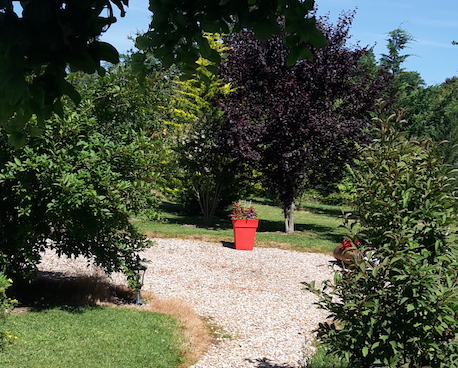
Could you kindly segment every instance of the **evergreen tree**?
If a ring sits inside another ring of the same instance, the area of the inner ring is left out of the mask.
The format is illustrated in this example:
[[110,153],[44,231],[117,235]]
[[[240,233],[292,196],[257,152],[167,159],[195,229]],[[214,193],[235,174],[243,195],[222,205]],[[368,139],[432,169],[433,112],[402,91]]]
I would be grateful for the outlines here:
[[401,54],[402,51],[407,48],[409,43],[413,42],[414,40],[413,36],[405,30],[400,28],[390,31],[387,41],[388,54],[382,54],[381,65],[384,67],[395,76],[405,70],[401,66],[405,61],[409,57],[413,55],[409,54]]

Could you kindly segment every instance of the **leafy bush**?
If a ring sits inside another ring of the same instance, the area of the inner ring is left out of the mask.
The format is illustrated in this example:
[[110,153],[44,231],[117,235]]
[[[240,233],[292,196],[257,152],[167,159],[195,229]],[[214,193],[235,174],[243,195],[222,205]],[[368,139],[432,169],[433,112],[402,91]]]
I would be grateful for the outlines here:
[[[58,253],[72,256],[83,255],[92,259],[109,272],[133,270],[137,264],[136,252],[149,245],[144,236],[129,222],[130,214],[139,212],[146,208],[157,214],[159,201],[155,193],[160,192],[160,180],[157,168],[162,148],[159,134],[155,134],[155,127],[146,111],[138,111],[140,95],[134,95],[135,89],[121,85],[128,79],[124,73],[124,78],[108,75],[102,80],[93,80],[88,77],[81,81],[83,100],[78,108],[72,109],[66,105],[65,117],[55,116],[52,124],[48,124],[40,136],[33,139],[21,150],[15,151],[7,144],[6,133],[0,133],[0,253],[0,263],[6,274],[16,279],[33,275],[36,265],[40,260],[40,252],[47,246],[55,248]],[[117,103],[121,105],[118,110],[112,106]]]
[[10,341],[15,338],[10,332],[5,330],[5,320],[8,312],[12,310],[17,301],[11,299],[6,296],[6,290],[12,285],[12,280],[7,278],[3,273],[0,273],[0,350]]
[[[385,367],[405,367],[414,368],[428,366],[435,368],[458,367],[457,318],[458,301],[456,288],[458,276],[457,248],[449,239],[450,228],[457,212],[456,194],[452,190],[451,170],[442,164],[442,160],[437,153],[437,146],[429,140],[407,140],[404,134],[397,132],[395,128],[401,122],[399,117],[392,116],[386,119],[377,119],[380,126],[378,139],[370,146],[364,150],[360,165],[356,211],[362,227],[359,233],[349,235],[351,239],[358,237],[362,244],[355,250],[352,265],[336,271],[333,283],[327,282],[322,290],[315,290],[313,283],[307,286],[321,296],[317,305],[329,312],[333,322],[319,324],[318,337],[328,352],[349,362],[349,366],[356,368]],[[355,221],[347,227],[352,230]]]

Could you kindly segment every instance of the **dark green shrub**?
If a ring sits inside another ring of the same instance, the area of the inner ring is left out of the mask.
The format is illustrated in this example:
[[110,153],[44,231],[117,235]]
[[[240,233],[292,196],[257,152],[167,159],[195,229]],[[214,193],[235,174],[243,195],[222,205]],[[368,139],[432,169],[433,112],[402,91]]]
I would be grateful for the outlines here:
[[100,133],[100,122],[91,116],[92,102],[84,101],[76,112],[69,112],[66,118],[55,117],[53,123],[46,126],[42,136],[32,139],[24,148],[16,151],[7,144],[5,135],[0,132],[0,264],[5,273],[14,279],[32,275],[40,258],[40,252],[49,245],[59,253],[71,256],[83,255],[92,258],[108,271],[132,269],[137,263],[135,253],[147,245],[145,238],[130,222],[130,213],[139,211],[146,203],[157,208],[157,198],[151,192],[156,188],[152,166],[155,160],[155,142],[142,132],[120,127],[110,135]]
[[322,290],[315,290],[313,283],[307,287],[320,295],[319,306],[328,311],[333,322],[319,324],[318,337],[328,352],[348,361],[351,368],[391,367],[416,368],[427,366],[434,368],[458,367],[457,324],[457,302],[456,281],[458,277],[457,248],[449,239],[450,227],[455,219],[457,208],[456,194],[452,190],[451,170],[442,164],[442,160],[437,153],[437,146],[429,140],[407,140],[404,134],[397,132],[395,128],[400,122],[400,117],[391,116],[387,119],[379,119],[379,138],[370,146],[364,149],[360,164],[356,210],[361,226],[359,234],[350,234],[350,238],[358,237],[362,244],[355,250],[353,264],[336,272],[333,282],[327,282]]

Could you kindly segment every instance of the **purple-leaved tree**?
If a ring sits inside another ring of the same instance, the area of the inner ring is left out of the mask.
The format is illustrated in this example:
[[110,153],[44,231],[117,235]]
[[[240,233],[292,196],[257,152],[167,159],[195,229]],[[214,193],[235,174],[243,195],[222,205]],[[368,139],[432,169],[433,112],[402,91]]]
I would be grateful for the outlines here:
[[313,60],[300,60],[291,67],[287,66],[286,59],[289,54],[280,37],[276,36],[266,41],[258,41],[250,30],[233,35],[227,44],[230,48],[227,59],[220,66],[220,74],[238,90],[220,102],[228,117],[228,124],[224,143],[230,152],[246,160],[253,162],[263,175],[267,189],[277,196],[282,203],[285,217],[285,229],[287,233],[294,232],[294,203],[307,186],[338,181],[342,178],[344,165],[357,156],[357,145],[367,140],[368,114],[372,110],[375,100],[379,98],[390,82],[390,76],[381,69],[374,75],[373,68],[360,60],[371,50],[357,46],[348,47],[349,32],[354,13],[343,14],[336,25],[331,25],[326,17],[319,20],[319,27],[328,39],[328,47],[321,49],[311,48]]

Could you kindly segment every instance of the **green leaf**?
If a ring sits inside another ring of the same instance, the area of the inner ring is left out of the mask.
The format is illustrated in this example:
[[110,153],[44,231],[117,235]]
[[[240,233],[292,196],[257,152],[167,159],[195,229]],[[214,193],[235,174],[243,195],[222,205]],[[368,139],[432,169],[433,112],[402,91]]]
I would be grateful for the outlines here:
[[209,55],[208,56],[208,60],[213,62],[218,65],[221,61],[221,56],[219,52],[213,49],[212,49]]
[[96,58],[97,61],[103,60],[111,63],[115,64],[119,63],[119,54],[117,50],[111,44],[104,42],[99,41],[95,41],[89,45],[88,49],[91,55]]
[[149,39],[147,37],[143,36],[138,36],[136,39],[135,43],[135,47],[143,51],[148,49],[150,45]]
[[212,49],[211,48],[209,42],[205,39],[203,39],[202,42],[199,42],[200,50],[202,57],[206,58],[210,57]]
[[8,84],[8,93],[7,97],[9,105],[15,105],[22,99],[28,95],[27,83],[21,78],[17,78],[13,80]]
[[202,29],[206,32],[211,33],[217,33],[226,32],[221,28],[227,28],[218,22],[206,17],[207,18],[203,18],[200,20]]
[[270,38],[273,34],[278,34],[280,33],[280,29],[276,21],[271,23],[268,19],[264,21],[256,22],[253,27],[253,30],[256,36],[259,40],[266,40]]
[[59,117],[63,118],[64,116],[64,112],[61,100],[59,99],[58,99],[54,102],[53,106],[53,110]]
[[27,138],[25,134],[20,132],[14,132],[12,133],[11,133],[8,139],[8,143],[14,147],[17,150],[21,148],[26,144]]
[[366,346],[362,348],[362,353],[363,357],[366,357],[369,353],[369,351],[368,346],[367,348]]
[[165,55],[161,58],[163,64],[165,68],[168,68],[174,64],[175,60],[175,58],[173,54],[171,53],[169,53]]
[[283,38],[283,44],[287,47],[291,49],[299,43],[300,43],[300,38],[294,35],[288,35]]
[[292,48],[287,58],[287,65],[289,66],[293,66],[297,61],[305,59],[312,59],[313,55],[311,51],[306,45],[303,44]]
[[377,348],[380,344],[380,342],[378,341],[376,342],[371,346],[371,350],[373,350]]
[[308,38],[309,42],[316,48],[323,48],[327,46],[328,42],[326,38],[322,32],[316,28],[315,29],[315,24],[314,27],[309,29]]
[[59,85],[61,93],[66,95],[77,105],[79,104],[81,100],[81,96],[80,95],[72,84],[65,80],[61,80]]
[[43,130],[38,127],[33,126],[29,128],[29,133],[31,137],[37,137],[42,136],[43,132]]

